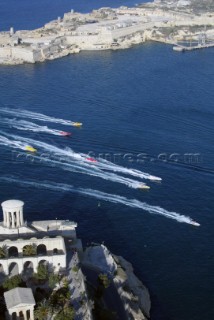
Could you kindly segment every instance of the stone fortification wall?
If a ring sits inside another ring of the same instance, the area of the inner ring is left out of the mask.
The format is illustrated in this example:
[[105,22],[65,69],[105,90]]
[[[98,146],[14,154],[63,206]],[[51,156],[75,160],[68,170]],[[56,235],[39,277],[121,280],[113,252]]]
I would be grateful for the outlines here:
[[2,58],[6,58],[6,59],[11,57],[11,48],[9,47],[0,47],[0,57]]
[[27,38],[22,38],[22,43],[30,45],[31,44],[39,45],[40,44],[48,44],[46,45],[50,44],[50,42],[55,38],[45,37],[40,37],[42,38],[35,37],[37,38],[29,37],[25,37]]
[[75,36],[68,36],[66,37],[67,41],[67,44],[72,45],[77,45],[82,48],[90,46],[92,46],[98,42],[99,42],[99,40],[98,35],[90,35],[92,36],[86,35],[77,35]]
[[33,63],[42,59],[41,51],[39,50],[37,51],[29,48],[17,47],[11,47],[12,59],[22,60],[26,62]]
[[128,36],[140,31],[142,31],[143,27],[143,24],[138,24],[140,25],[136,25],[128,27],[115,29],[111,31],[112,35],[113,40],[114,39],[118,39],[119,38]]
[[37,62],[43,60],[43,59],[42,55],[41,50],[34,50],[33,52],[33,56],[34,62]]
[[173,26],[196,26],[213,25],[214,27],[214,19],[210,17],[200,17],[193,19],[177,20],[168,22],[168,25]]

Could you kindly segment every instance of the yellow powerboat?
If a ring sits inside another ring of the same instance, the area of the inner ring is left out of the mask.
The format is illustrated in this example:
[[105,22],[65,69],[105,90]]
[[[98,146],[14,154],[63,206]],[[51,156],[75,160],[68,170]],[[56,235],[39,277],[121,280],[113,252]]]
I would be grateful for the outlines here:
[[37,149],[33,148],[33,147],[28,145],[28,146],[25,147],[25,150],[31,152],[35,153],[36,151],[37,153]]
[[73,126],[77,127],[81,127],[82,125],[82,123],[78,122],[73,122],[72,125]]

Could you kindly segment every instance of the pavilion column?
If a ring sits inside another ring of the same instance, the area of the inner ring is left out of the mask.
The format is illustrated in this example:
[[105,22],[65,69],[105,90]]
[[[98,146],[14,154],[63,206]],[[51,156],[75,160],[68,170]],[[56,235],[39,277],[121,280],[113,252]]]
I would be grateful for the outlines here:
[[27,310],[25,310],[23,311],[24,319],[25,320],[27,320]]
[[30,320],[34,320],[34,311],[32,307],[30,310]]
[[8,229],[8,212],[5,212],[5,219],[6,225],[5,225]]
[[9,229],[10,225],[10,214],[11,213],[7,212],[7,226]]
[[16,212],[16,228],[20,227],[20,216],[19,212],[20,211]]
[[5,212],[3,210],[3,224],[5,227]]
[[13,212],[11,213],[12,219],[12,228],[15,228],[15,212]]
[[3,211],[4,220],[3,223],[4,227],[8,226],[7,225],[7,215],[5,211]]
[[20,221],[20,226],[23,226],[24,222],[23,221],[23,210],[21,210],[19,211]]
[[14,214],[15,224],[16,229],[17,228],[19,223],[19,216],[17,212],[15,212]]

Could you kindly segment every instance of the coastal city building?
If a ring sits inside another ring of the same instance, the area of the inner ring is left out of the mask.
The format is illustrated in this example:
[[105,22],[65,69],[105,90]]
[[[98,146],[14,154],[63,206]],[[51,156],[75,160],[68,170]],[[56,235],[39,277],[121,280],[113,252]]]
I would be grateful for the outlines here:
[[[46,304],[48,294],[50,303],[57,292],[69,290],[69,299],[65,304],[64,313],[69,304],[74,312],[71,319],[86,320],[93,320],[93,308],[98,305],[102,305],[101,299],[97,305],[97,293],[108,287],[111,293],[116,299],[115,305],[119,318],[132,317],[136,320],[146,320],[149,315],[151,302],[148,291],[139,279],[134,275],[132,265],[121,257],[113,256],[105,245],[92,244],[83,251],[82,242],[76,236],[77,223],[66,220],[51,220],[26,222],[23,211],[24,202],[19,200],[7,200],[2,203],[3,220],[0,224],[0,283],[3,288],[8,288],[8,282],[12,288],[5,291],[3,295],[6,309],[5,319],[20,319],[29,320],[40,319],[38,313],[41,303]],[[95,288],[101,285],[102,290],[95,289],[94,294],[88,295],[87,284]],[[47,276],[38,279],[38,273],[47,269]],[[24,286],[14,285],[14,279],[23,282]],[[45,297],[41,302],[41,291],[47,290]],[[49,287],[51,279],[55,279],[54,286]],[[110,302],[105,300],[105,307]],[[49,316],[51,320],[55,313]]]
[[14,288],[4,293],[4,296],[7,309],[6,317],[8,320],[19,319],[29,320],[34,320],[34,312],[35,300],[31,289],[29,288]]
[[[10,30],[0,32],[0,64],[9,64],[32,63],[59,58],[72,53],[77,53],[83,50],[115,50],[128,48],[135,44],[142,43],[146,41],[159,41],[164,43],[173,44],[177,51],[190,50],[201,48],[214,46],[214,12],[209,12],[205,10],[201,12],[196,11],[194,2],[181,0],[179,1],[158,1],[150,2],[131,8],[123,6],[115,9],[109,8],[102,8],[86,14],[77,13],[73,10],[64,14],[63,18],[59,17],[55,20],[45,24],[42,28],[31,30],[17,31],[11,26]],[[201,32],[206,35],[204,43],[199,42]],[[194,40],[196,43],[192,46],[188,46],[189,39]],[[178,43],[180,41],[187,41],[186,45]]]
[[[7,247],[8,259],[0,259],[0,270],[6,274],[18,274],[24,271],[28,268],[32,268],[35,272],[40,263],[49,263],[57,273],[61,269],[66,268],[66,250],[64,236],[68,236],[75,239],[76,235],[75,230],[77,224],[67,221],[37,221],[30,223],[24,222],[23,210],[24,202],[17,200],[9,200],[2,203],[3,215],[3,221],[0,226],[0,247]],[[25,248],[30,245],[34,245],[36,252],[36,256],[30,259],[24,255]],[[16,242],[12,241],[13,237],[17,236]]]

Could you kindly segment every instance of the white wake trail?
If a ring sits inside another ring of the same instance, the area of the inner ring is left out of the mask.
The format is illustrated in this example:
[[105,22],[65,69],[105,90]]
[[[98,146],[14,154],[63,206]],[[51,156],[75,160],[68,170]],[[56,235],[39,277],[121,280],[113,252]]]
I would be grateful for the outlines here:
[[143,172],[139,170],[132,169],[123,167],[112,163],[108,161],[103,159],[99,159],[99,161],[98,166],[103,169],[106,170],[110,171],[119,172],[125,174],[131,175],[142,179],[146,179],[154,181],[160,181],[163,180],[159,177],[158,177],[151,175],[148,173]]
[[23,120],[11,119],[6,118],[2,119],[1,117],[0,122],[8,125],[19,130],[37,132],[41,132],[48,133],[53,135],[60,136],[62,135],[62,131],[57,130],[55,129],[51,129],[46,126],[41,126],[37,124]]
[[200,224],[196,222],[189,217],[175,212],[171,212],[164,209],[158,206],[153,206],[135,199],[129,199],[125,197],[112,194],[105,193],[97,190],[80,188],[76,188],[71,185],[50,182],[44,181],[43,183],[33,182],[35,181],[19,180],[14,178],[6,177],[0,177],[0,181],[8,183],[14,183],[18,184],[22,186],[33,187],[40,189],[46,189],[54,191],[60,191],[76,193],[112,203],[121,204],[130,207],[144,210],[152,214],[160,215],[177,221],[177,222],[190,224],[196,226],[200,226]]
[[61,149],[57,147],[41,141],[36,140],[29,138],[27,138],[20,136],[9,134],[5,132],[0,131],[0,134],[9,138],[23,142],[28,145],[32,145],[34,148],[35,146],[37,147],[41,150],[43,150],[50,154],[54,156],[54,155],[59,157],[60,156],[64,158],[62,159],[73,159],[74,161],[79,160],[85,160],[85,157],[78,153],[76,153],[71,149],[70,148],[66,149]]
[[[42,148],[51,153],[55,153],[55,155],[61,155],[66,157],[66,162],[77,160],[82,160],[85,162],[81,165],[83,165],[87,167],[92,165],[84,161],[88,158],[88,154],[78,153],[74,152],[71,148],[63,150],[59,148],[40,141],[34,140],[29,138],[25,138],[18,136],[14,135],[10,135],[10,137],[24,141],[28,144],[36,145],[38,148]],[[154,181],[161,181],[161,178],[154,176],[151,175],[138,170],[126,168],[118,165],[114,164],[113,163],[103,159],[98,159],[95,166],[93,167],[99,168],[102,170],[111,171],[133,176],[142,179],[148,179]],[[2,133],[7,136],[9,136],[5,133]]]
[[[72,163],[65,163],[55,160],[49,158],[46,158],[42,159],[43,162],[49,164],[50,166],[54,166],[67,171],[74,172],[96,177],[101,178],[104,180],[118,183],[123,184],[129,187],[134,189],[138,189],[141,187],[146,186],[145,184],[132,179],[117,175],[113,173],[106,173],[102,171],[92,167],[87,168],[82,166],[76,162]],[[31,156],[36,159],[41,160],[41,158],[33,155]]]
[[0,145],[7,146],[9,146],[13,148],[18,149],[25,150],[26,146],[25,143],[24,143],[20,141],[13,140],[9,140],[9,139],[3,136],[0,136]]
[[[0,112],[4,113],[18,117],[20,117],[38,120],[47,122],[60,123],[66,125],[74,125],[74,122],[69,121],[48,116],[42,114],[29,111],[21,109],[15,110],[6,108],[2,108],[1,107]],[[143,179],[147,179],[153,181],[160,181],[163,180],[159,177],[154,176],[139,170],[131,169],[116,165],[108,161],[103,159],[99,159],[99,161],[98,165],[104,170],[119,172],[137,177]],[[35,131],[39,130],[38,131],[43,129],[43,132],[47,132],[58,135],[60,134],[57,130],[53,130],[49,129],[46,127],[42,127],[35,125],[31,122],[29,126],[28,125],[28,130]],[[26,127],[27,128],[25,123],[25,126],[19,127],[15,127],[24,131]]]
[[25,138],[20,136],[12,135],[8,135],[7,133],[1,132],[0,133],[9,137],[10,137],[14,139],[23,141],[27,144],[29,144],[36,147],[44,150],[54,156],[61,157],[62,157],[61,160],[66,162],[67,163],[72,163],[75,161],[81,161],[81,166],[87,167],[89,168],[93,167],[94,170],[98,170],[101,171],[98,169],[117,172],[129,174],[139,178],[142,178],[139,173],[143,174],[142,172],[132,169],[128,169],[121,166],[115,165],[114,164],[110,162],[105,160],[97,161],[96,164],[89,163],[89,162],[85,160],[88,158],[88,154],[78,153],[74,152],[73,150],[69,148],[65,149],[61,149],[55,146],[46,143],[41,141],[36,140],[29,138]]
[[[68,171],[74,172],[78,172],[84,174],[101,178],[105,180],[123,184],[131,188],[138,189],[146,186],[144,183],[131,179],[123,177],[113,173],[108,172],[108,173],[102,171],[98,168],[85,162],[85,158],[69,150],[63,150],[45,143],[32,139],[14,136],[11,135],[11,137],[15,137],[20,139],[21,141],[14,140],[10,140],[4,136],[0,136],[0,144],[14,148],[19,149],[26,150],[26,145],[33,144],[34,148],[36,146],[40,148],[49,153],[52,152],[54,156],[58,155],[57,159],[51,159],[46,153],[41,156],[36,156],[32,154],[31,157],[37,159],[42,162]],[[64,162],[68,155],[73,158],[73,162]]]
[[4,108],[0,108],[0,112],[6,114],[17,117],[24,118],[33,119],[44,122],[48,122],[57,123],[69,126],[75,126],[75,123],[77,122],[70,121],[63,119],[53,117],[38,113],[22,109],[14,109]]

